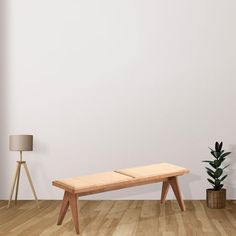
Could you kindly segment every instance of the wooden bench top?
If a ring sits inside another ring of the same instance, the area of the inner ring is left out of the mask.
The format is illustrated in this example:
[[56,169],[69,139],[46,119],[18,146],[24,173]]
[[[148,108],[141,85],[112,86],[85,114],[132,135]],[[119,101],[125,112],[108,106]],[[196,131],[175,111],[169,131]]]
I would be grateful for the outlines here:
[[53,185],[63,189],[69,192],[77,194],[81,196],[101,192],[124,188],[146,184],[164,181],[168,178],[171,177],[183,175],[189,172],[188,169],[174,165],[166,163],[162,163],[160,164],[155,164],[151,165],[132,168],[108,172],[101,173],[85,176],[83,176],[53,181]]

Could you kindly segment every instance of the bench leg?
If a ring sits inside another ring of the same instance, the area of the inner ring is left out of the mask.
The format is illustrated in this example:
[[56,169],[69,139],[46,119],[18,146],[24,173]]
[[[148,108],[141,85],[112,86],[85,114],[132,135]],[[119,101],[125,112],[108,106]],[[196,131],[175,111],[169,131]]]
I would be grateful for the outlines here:
[[68,192],[65,191],[62,203],[61,208],[58,219],[57,224],[57,225],[61,225],[63,221],[64,218],[69,206],[69,201]]
[[170,178],[169,179],[169,183],[171,186],[175,195],[175,196],[182,211],[185,211],[185,207],[182,197],[181,192],[179,186],[177,177],[172,177]]
[[78,198],[76,194],[71,194],[70,197],[70,201],[69,199],[70,206],[72,213],[72,217],[74,222],[76,233],[78,234],[80,233],[79,224],[79,218],[78,205],[77,200],[78,202]]
[[71,209],[73,221],[75,226],[76,233],[79,234],[79,216],[77,198],[77,194],[73,194],[69,192],[65,191],[63,200],[57,223],[57,225],[61,225],[66,213],[69,206],[69,204]]
[[169,189],[170,185],[168,181],[164,181],[162,185],[161,201],[162,205],[164,203]]

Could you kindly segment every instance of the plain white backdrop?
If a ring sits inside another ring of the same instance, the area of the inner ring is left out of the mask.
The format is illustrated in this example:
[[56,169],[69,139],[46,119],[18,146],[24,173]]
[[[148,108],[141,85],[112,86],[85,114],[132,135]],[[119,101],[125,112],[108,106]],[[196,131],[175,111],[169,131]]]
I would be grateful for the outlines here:
[[[226,150],[234,151],[230,158],[229,177],[226,182],[229,199],[236,199],[236,108],[235,104],[236,96],[236,1],[204,0],[193,1],[185,0],[176,1],[152,0],[93,1],[61,0],[9,0],[5,9],[7,27],[3,32],[7,40],[5,64],[4,89],[6,96],[4,115],[5,119],[4,131],[1,135],[3,140],[1,160],[0,199],[6,199],[9,193],[18,153],[8,151],[8,134],[34,134],[34,152],[23,153],[28,164],[39,199],[60,199],[63,191],[51,186],[51,180],[161,162],[168,162],[189,168],[192,173],[179,179],[184,197],[188,199],[204,199],[208,185],[202,160],[210,158],[208,146],[213,146],[215,141],[224,141]],[[160,199],[161,184],[148,185],[90,196],[86,199]],[[19,198],[24,199],[32,198],[32,194],[23,172],[20,184]]]

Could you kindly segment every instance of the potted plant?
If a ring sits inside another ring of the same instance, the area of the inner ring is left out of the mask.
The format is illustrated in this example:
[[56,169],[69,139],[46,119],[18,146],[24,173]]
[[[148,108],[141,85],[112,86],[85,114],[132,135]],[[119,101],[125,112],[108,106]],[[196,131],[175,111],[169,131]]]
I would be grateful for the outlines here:
[[213,160],[207,161],[209,160],[205,160],[202,162],[207,162],[209,165],[209,167],[205,167],[210,178],[207,178],[208,182],[209,181],[213,188],[209,189],[206,190],[207,206],[210,208],[224,208],[226,203],[226,189],[223,188],[224,185],[221,183],[226,179],[227,175],[228,174],[223,174],[224,170],[230,165],[222,166],[222,164],[226,158],[231,152],[226,152],[222,149],[223,147],[223,142],[220,143],[216,142],[215,145],[215,150],[214,150],[210,148],[210,152],[213,157]]

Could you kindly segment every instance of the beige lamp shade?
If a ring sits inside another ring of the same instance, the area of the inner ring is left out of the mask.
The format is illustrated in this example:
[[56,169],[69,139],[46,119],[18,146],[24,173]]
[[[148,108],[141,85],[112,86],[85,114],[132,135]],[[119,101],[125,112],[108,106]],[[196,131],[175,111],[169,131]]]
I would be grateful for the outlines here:
[[9,138],[9,150],[12,151],[32,151],[33,149],[33,135],[10,135]]

